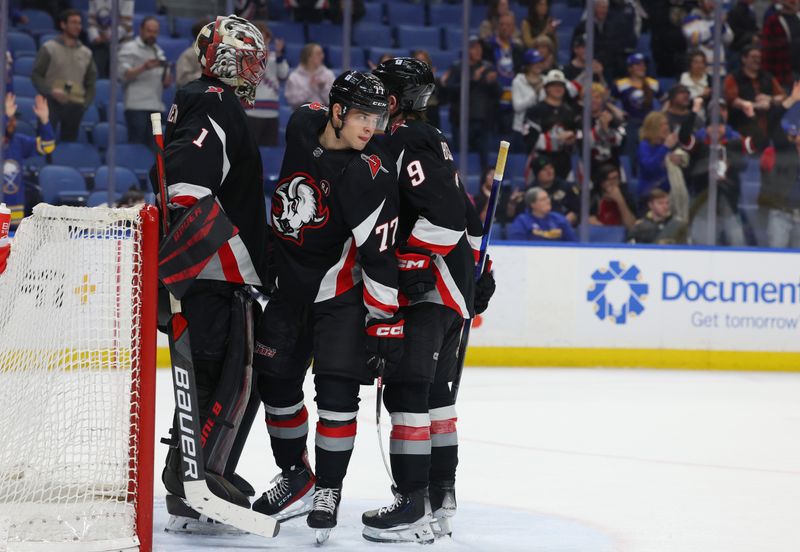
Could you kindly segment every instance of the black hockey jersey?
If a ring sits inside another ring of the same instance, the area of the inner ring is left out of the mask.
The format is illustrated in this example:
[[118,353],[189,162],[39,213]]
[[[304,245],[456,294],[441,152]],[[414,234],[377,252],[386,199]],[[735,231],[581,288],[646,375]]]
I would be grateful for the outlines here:
[[342,294],[363,280],[363,297],[371,319],[391,317],[398,309],[396,260],[394,254],[398,221],[397,210],[398,197],[395,166],[387,162],[388,156],[371,142],[360,152],[353,150],[327,150],[320,144],[319,136],[327,122],[327,107],[315,103],[299,107],[290,118],[286,131],[286,149],[277,186],[272,198],[271,218],[278,289],[294,299],[306,303],[326,301]]
[[[452,154],[445,137],[438,129],[423,121],[398,119],[392,125],[386,139],[387,147],[396,160],[399,175],[400,201],[400,223],[397,242],[426,249],[437,255],[433,263],[433,269],[437,277],[437,287],[415,302],[433,302],[452,308],[464,318],[473,316],[474,273],[481,242],[482,225],[474,205],[467,195],[458,177]],[[401,295],[401,304],[408,304],[408,300]]]
[[[167,120],[164,158],[168,197],[171,208],[190,207],[200,198],[210,194],[215,196],[224,211],[239,232],[219,250],[200,273],[198,279],[217,280],[261,286],[265,279],[267,224],[261,161],[257,144],[251,136],[244,111],[232,88],[214,78],[203,76],[178,90]],[[158,194],[158,182],[151,178]]]

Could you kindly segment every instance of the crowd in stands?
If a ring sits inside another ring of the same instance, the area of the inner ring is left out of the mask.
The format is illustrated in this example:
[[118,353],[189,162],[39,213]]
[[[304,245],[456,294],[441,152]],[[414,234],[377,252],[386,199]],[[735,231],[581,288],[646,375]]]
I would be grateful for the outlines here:
[[[800,0],[730,0],[725,2],[719,61],[724,72],[717,128],[711,123],[714,10],[716,0],[594,0],[594,60],[586,66],[586,12],[578,0],[474,1],[468,45],[469,82],[467,174],[461,176],[484,217],[493,175],[495,143],[507,138],[513,144],[497,211],[496,239],[574,241],[581,221],[582,186],[586,178],[590,189],[588,221],[591,241],[707,244],[710,219],[716,216],[717,244],[800,247]],[[118,72],[121,102],[109,105],[110,0],[55,1],[29,0],[23,10],[12,7],[7,64],[15,118],[6,125],[5,197],[19,220],[24,206],[40,198],[50,201],[89,200],[92,191],[103,192],[96,176],[107,152],[109,113],[116,114],[118,194],[128,192],[119,181],[146,190],[146,166],[152,162],[149,112],[168,111],[176,89],[200,75],[191,42],[206,21],[171,15],[168,1],[157,7],[152,0],[120,0]],[[342,2],[245,0],[236,2],[238,14],[256,20],[270,49],[268,68],[248,117],[261,149],[267,195],[274,184],[283,151],[283,129],[293,108],[308,102],[326,103],[332,82],[342,66]],[[364,71],[391,57],[410,54],[432,65],[438,84],[427,117],[446,134],[457,152],[460,137],[462,14],[460,2],[355,1],[351,66]],[[710,205],[709,174],[712,135],[719,139],[721,161],[714,169],[717,184],[716,205]],[[589,133],[584,135],[583,87],[587,70],[592,75]],[[63,163],[73,168],[57,185],[47,167]],[[584,168],[579,158],[585,139],[590,143],[591,165]],[[28,136],[36,147],[13,147],[15,134]],[[49,109],[42,121],[42,101]],[[97,192],[91,201],[106,201]]]

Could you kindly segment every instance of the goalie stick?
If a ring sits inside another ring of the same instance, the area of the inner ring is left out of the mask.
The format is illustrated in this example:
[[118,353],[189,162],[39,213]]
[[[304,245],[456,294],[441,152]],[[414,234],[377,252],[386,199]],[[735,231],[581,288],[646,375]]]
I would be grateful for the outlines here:
[[[475,280],[477,281],[482,275],[486,261],[486,255],[490,239],[498,199],[503,177],[510,142],[501,141],[495,168],[495,173],[485,219],[483,225],[483,231],[478,262],[475,269]],[[458,362],[456,374],[451,388],[454,404],[457,398],[464,366],[466,351],[473,319],[465,320],[458,351]]]
[[[181,311],[181,302],[170,292],[170,309],[172,315],[168,324],[168,332],[176,410],[176,416],[181,454],[181,472],[186,500],[193,509],[215,520],[261,536],[272,538],[278,534],[280,526],[276,519],[226,501],[212,493],[207,484],[201,443],[200,420],[188,325]],[[168,228],[166,183],[163,157],[164,147],[160,113],[151,113],[151,120],[157,151],[156,171],[158,180],[163,230],[166,237]]]

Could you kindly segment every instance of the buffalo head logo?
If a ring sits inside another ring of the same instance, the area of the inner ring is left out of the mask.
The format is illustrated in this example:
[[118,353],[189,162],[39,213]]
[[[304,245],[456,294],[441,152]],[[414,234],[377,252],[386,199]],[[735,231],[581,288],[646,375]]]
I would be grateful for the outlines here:
[[272,209],[272,217],[273,227],[282,238],[292,240],[300,246],[303,242],[303,231],[308,228],[318,228],[326,224],[329,216],[329,209],[321,203],[322,193],[314,181],[309,175],[302,173],[297,173],[280,182],[273,196]]

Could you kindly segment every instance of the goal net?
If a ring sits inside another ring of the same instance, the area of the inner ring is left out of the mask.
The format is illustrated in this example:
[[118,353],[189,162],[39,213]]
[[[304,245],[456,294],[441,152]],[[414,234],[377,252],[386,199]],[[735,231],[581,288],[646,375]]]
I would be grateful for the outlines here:
[[0,278],[0,550],[78,550],[82,552],[136,549],[149,551],[152,534],[152,501],[157,221],[154,207],[120,209],[49,206],[41,203],[21,224],[14,239],[7,271]]

